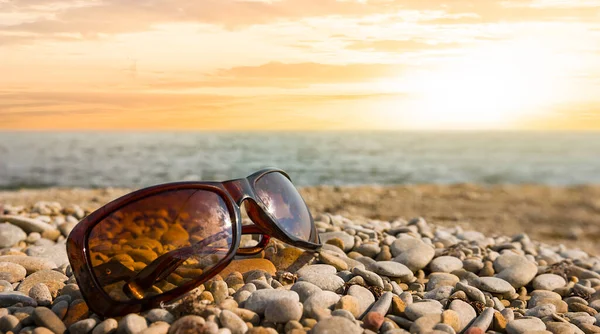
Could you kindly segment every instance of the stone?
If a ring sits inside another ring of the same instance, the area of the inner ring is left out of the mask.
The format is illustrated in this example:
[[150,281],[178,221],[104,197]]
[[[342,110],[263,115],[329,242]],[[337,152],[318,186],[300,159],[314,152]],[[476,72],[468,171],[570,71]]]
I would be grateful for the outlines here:
[[432,260],[429,266],[431,272],[443,272],[450,273],[456,270],[463,268],[463,262],[459,259],[455,257],[451,256],[441,256]]
[[455,275],[447,273],[431,273],[428,278],[429,278],[426,289],[428,290],[432,290],[441,286],[455,286],[459,282],[459,278]]
[[469,329],[477,328],[480,329],[482,333],[485,333],[491,326],[494,318],[495,310],[491,307],[489,307],[484,309],[476,319],[470,324]]
[[540,319],[532,317],[525,317],[513,320],[508,322],[506,329],[507,334],[523,334],[527,332],[534,331],[542,331],[546,330],[546,326]]
[[511,295],[516,293],[514,287],[510,283],[505,280],[495,277],[478,277],[472,282],[474,286],[481,290],[493,293],[507,295]]
[[320,233],[319,236],[321,240],[322,243],[327,243],[328,240],[332,239],[337,238],[341,240],[343,244],[343,249],[346,253],[347,252],[351,251],[354,246],[355,242],[353,236],[350,235],[344,232],[327,232],[323,233]]
[[69,307],[67,313],[64,318],[64,322],[67,327],[74,323],[81,320],[87,318],[89,314],[89,310],[87,305],[85,301],[81,299],[72,301]]
[[169,312],[168,310],[159,308],[149,310],[144,317],[151,323],[157,322],[161,321],[166,323],[171,324],[175,319],[174,315]]
[[33,286],[29,291],[29,296],[35,300],[38,306],[49,306],[52,302],[52,295],[48,287],[43,283],[38,283]]
[[340,277],[336,275],[332,274],[309,273],[299,278],[299,282],[305,281],[313,284],[320,288],[320,289],[335,292],[339,291],[344,287],[345,281]]
[[366,328],[378,332],[381,327],[384,321],[384,316],[379,313],[375,312],[369,312],[362,318],[365,329]]
[[219,316],[219,320],[222,326],[229,329],[232,334],[245,334],[248,329],[248,327],[244,320],[234,313],[228,310],[223,310]]
[[337,256],[331,254],[325,251],[320,251],[319,256],[320,261],[324,263],[332,266],[336,268],[337,271],[340,271],[347,270],[349,266],[348,265],[343,259]]
[[315,264],[313,265],[309,265],[304,267],[300,269],[296,272],[299,278],[312,274],[329,275],[334,275],[338,272],[337,271],[335,267],[327,264]]
[[311,334],[362,334],[363,330],[353,322],[349,319],[342,317],[334,316],[318,322],[311,330]]
[[221,280],[215,280],[211,285],[210,292],[212,293],[214,300],[215,304],[219,304],[228,297],[228,288],[227,283]]
[[19,332],[20,330],[20,320],[16,317],[12,315],[5,315],[1,317],[0,318],[0,333],[5,333],[12,332],[10,333]]
[[92,318],[87,318],[89,319],[84,319],[77,322],[68,327],[69,333],[70,334],[86,334],[92,331],[96,325],[97,321],[96,319]]
[[413,321],[427,314],[442,314],[442,305],[439,301],[433,300],[424,300],[422,301],[417,301],[407,306],[405,310],[405,314],[407,318]]
[[53,262],[59,267],[63,265],[69,264],[68,258],[65,245],[61,243],[44,246],[31,246],[27,248],[26,253],[29,256],[48,259]]
[[15,291],[11,291],[9,292],[0,292],[0,307],[7,307],[12,306],[15,304],[20,303],[24,306],[38,306],[34,299],[26,295],[21,292]]
[[347,294],[356,298],[359,304],[359,316],[356,318],[358,319],[362,318],[375,301],[375,298],[371,292],[367,289],[361,286],[357,285],[353,285],[348,289]]
[[305,316],[316,319],[322,311],[329,313],[328,310],[332,309],[335,304],[339,301],[340,297],[339,295],[333,292],[329,291],[322,291],[308,298],[304,303],[303,307]]
[[0,262],[8,262],[18,264],[25,268],[28,276],[38,271],[43,270],[50,270],[58,267],[57,266],[56,263],[48,259],[28,256],[10,255],[4,255],[0,257]]
[[390,247],[392,254],[395,256],[394,261],[404,264],[411,270],[415,272],[426,267],[433,258],[435,254],[434,248],[426,244],[421,240],[403,234],[400,238],[396,239]]
[[455,311],[458,315],[460,322],[458,332],[461,332],[468,327],[471,322],[478,316],[475,311],[471,305],[461,300],[453,300],[450,304],[449,309]]
[[382,276],[386,276],[392,278],[399,278],[402,282],[407,282],[411,281],[414,277],[413,273],[408,267],[403,264],[393,261],[379,261],[369,266],[369,270],[370,270]]
[[508,321],[501,312],[495,311],[493,316],[492,327],[493,330],[501,332],[505,332]]
[[506,253],[499,256],[494,262],[494,268],[497,273],[496,277],[500,278],[510,283],[515,288],[519,288],[526,285],[534,279],[537,274],[537,267],[534,262],[530,262],[526,257],[514,254]]
[[442,323],[449,325],[454,331],[458,331],[461,325],[461,320],[459,317],[458,313],[453,310],[449,309],[448,310],[444,310],[441,315],[441,319]]
[[269,259],[277,269],[282,270],[286,270],[296,262],[305,252],[304,250],[294,247],[287,247],[276,251],[278,252],[272,255]]
[[36,307],[31,315],[33,320],[37,326],[45,327],[49,329],[56,334],[60,334],[65,333],[67,329],[65,325],[57,315],[49,309],[45,307]]
[[145,319],[139,315],[135,314],[128,314],[121,319],[118,323],[117,334],[133,334],[138,333],[147,328],[147,323]]
[[564,278],[558,275],[554,274],[543,274],[536,277],[535,278],[532,283],[534,290],[547,290],[552,291],[557,288],[563,287],[567,284]]
[[374,272],[355,267],[352,272],[354,274],[363,277],[366,283],[372,286],[378,287],[383,289],[383,287],[384,287],[382,278]]
[[441,322],[441,314],[426,314],[417,319],[411,324],[410,329],[410,333],[429,333],[433,332],[434,327]]
[[169,334],[182,334],[203,333],[206,329],[206,323],[205,319],[199,316],[195,315],[187,315],[178,319],[173,323],[169,329]]
[[57,271],[53,270],[40,270],[26,277],[18,286],[17,290],[26,294],[29,294],[29,290],[35,285],[41,283],[45,284],[48,288],[53,296],[57,296],[59,291],[65,286],[65,283],[68,279],[68,277],[61,273]]
[[12,224],[6,223],[0,223],[0,249],[10,247],[17,244],[20,241],[26,239],[27,235],[22,229]]
[[69,306],[69,302],[63,300],[63,301],[56,302],[52,307],[51,309],[62,321],[66,315],[68,311]]
[[19,227],[23,231],[27,233],[37,232],[40,233],[51,230],[55,230],[55,227],[40,220],[34,218],[30,218],[21,216],[9,215],[2,215],[0,218],[0,222],[6,222]]
[[361,315],[360,310],[360,306],[358,301],[356,297],[349,295],[343,295],[338,301],[335,306],[336,311],[337,310],[339,309],[348,311],[354,318],[358,318]]
[[227,277],[230,273],[235,272],[245,273],[254,270],[258,269],[263,270],[271,275],[275,275],[277,270],[271,261],[265,259],[259,258],[251,258],[247,259],[234,260],[225,268],[218,274],[223,277]]
[[[298,321],[301,319],[303,312],[303,308],[301,302],[300,304],[297,300],[286,298],[276,299],[271,301],[267,306],[264,313],[265,319],[267,321],[275,323],[286,323],[293,320]],[[312,299],[320,295],[318,294],[314,296],[307,299],[305,305],[311,302]],[[320,293],[333,293],[323,291],[325,292]]]
[[461,282],[456,283],[456,290],[465,292],[466,296],[470,299],[474,301],[477,301],[485,304],[486,302],[485,296],[482,291],[481,291],[475,287],[471,286],[468,285]]
[[8,262],[0,262],[0,280],[4,280],[10,283],[14,283],[18,282],[22,280],[26,277],[27,272],[25,268],[19,264]]
[[299,296],[299,298],[300,302],[304,302],[307,298],[323,290],[315,285],[309,282],[304,281],[300,281],[293,284],[290,290],[296,292]]
[[393,297],[393,293],[389,291],[387,291],[382,294],[379,298],[372,306],[369,311],[369,312],[373,312],[381,314],[383,316],[385,316],[388,312],[390,308],[392,301]]
[[[139,334],[167,334],[169,330],[170,326],[169,324],[165,322],[160,321],[158,322],[152,323],[148,328],[138,333]],[[230,333],[232,332],[227,329],[229,334]]]
[[542,304],[544,305],[539,305],[533,308],[529,309],[525,312],[525,316],[530,316],[540,318],[542,318],[546,316],[550,316],[555,313],[556,313],[556,306],[552,304]]
[[244,305],[245,308],[254,312],[260,315],[264,314],[264,312],[268,304],[274,300],[288,298],[293,300],[299,303],[299,296],[296,292],[292,291],[284,290],[270,290],[264,289],[255,291],[246,301]]

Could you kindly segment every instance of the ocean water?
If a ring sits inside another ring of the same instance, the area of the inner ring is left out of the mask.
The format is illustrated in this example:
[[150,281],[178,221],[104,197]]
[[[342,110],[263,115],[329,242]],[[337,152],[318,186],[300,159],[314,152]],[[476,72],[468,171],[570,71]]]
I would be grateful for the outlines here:
[[288,171],[296,184],[303,186],[326,184],[333,185],[436,183],[445,184],[470,182],[487,184],[508,183],[536,183],[557,185],[600,184],[600,133],[532,132],[348,132],[260,133],[147,132],[0,132],[0,188],[65,186],[88,187],[103,187],[108,186],[137,187],[182,180],[221,180],[245,176],[263,167],[274,166]]

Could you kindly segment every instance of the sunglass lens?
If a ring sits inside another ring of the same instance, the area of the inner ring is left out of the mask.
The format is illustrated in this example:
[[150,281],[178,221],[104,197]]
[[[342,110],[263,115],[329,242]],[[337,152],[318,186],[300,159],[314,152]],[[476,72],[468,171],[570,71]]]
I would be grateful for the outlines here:
[[220,263],[232,248],[233,238],[231,215],[225,202],[217,193],[195,189],[183,189],[163,192],[132,202],[109,215],[92,228],[88,240],[90,264],[98,283],[111,298],[117,301],[126,301],[151,297],[161,294],[195,280],[201,275]]
[[272,172],[264,175],[255,182],[255,190],[259,198],[265,206],[267,211],[275,218],[275,222],[278,226],[289,234],[303,240],[309,241],[311,236],[312,224],[310,213],[303,199],[291,181],[284,175],[278,172]]

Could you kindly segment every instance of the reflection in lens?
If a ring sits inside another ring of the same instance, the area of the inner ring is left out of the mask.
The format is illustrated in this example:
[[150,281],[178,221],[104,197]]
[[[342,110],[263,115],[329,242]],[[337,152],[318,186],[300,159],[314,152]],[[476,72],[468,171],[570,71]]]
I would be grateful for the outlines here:
[[255,189],[258,196],[265,206],[267,210],[276,220],[277,225],[289,234],[308,241],[311,234],[311,220],[309,211],[304,201],[298,191],[286,176],[277,172],[271,172],[259,178],[255,184]]
[[131,203],[106,217],[93,228],[88,239],[89,258],[98,283],[111,298],[118,301],[128,301],[134,299],[142,299],[161,294],[196,279],[202,274],[223,260],[232,246],[232,225],[228,209],[222,198],[217,194],[209,191],[193,189],[184,189],[159,193]]

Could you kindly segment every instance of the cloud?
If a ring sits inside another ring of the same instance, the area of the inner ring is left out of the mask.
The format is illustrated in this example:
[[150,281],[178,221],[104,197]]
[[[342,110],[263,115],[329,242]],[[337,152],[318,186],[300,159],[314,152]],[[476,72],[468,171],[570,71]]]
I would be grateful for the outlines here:
[[402,73],[404,66],[393,64],[348,64],[344,65],[324,64],[307,62],[303,63],[292,63],[271,62],[256,66],[241,66],[218,70],[207,75],[203,79],[185,80],[171,80],[155,81],[145,84],[145,88],[164,89],[186,89],[208,87],[266,87],[289,88],[301,88],[316,84],[348,83],[369,81],[387,77],[396,77]]
[[438,43],[434,44],[421,41],[413,40],[365,40],[352,42],[347,48],[354,50],[384,52],[412,52],[428,50],[439,50],[459,48],[465,45],[464,44],[458,43]]

